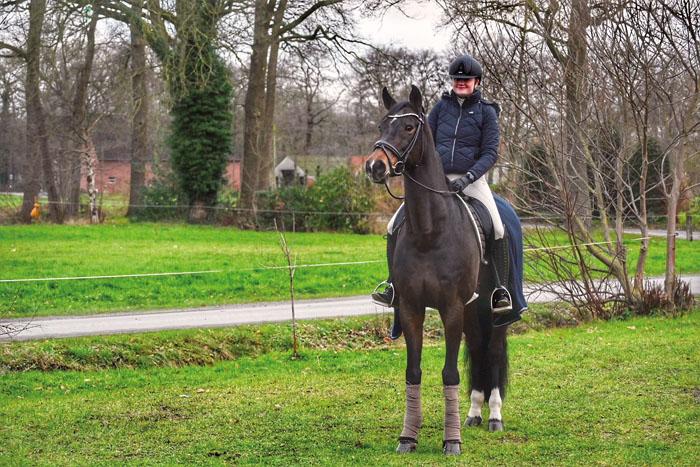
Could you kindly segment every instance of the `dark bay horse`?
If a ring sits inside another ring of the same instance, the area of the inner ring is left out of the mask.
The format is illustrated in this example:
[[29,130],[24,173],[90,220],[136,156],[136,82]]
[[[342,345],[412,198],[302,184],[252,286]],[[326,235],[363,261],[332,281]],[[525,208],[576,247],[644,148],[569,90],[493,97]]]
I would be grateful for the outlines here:
[[500,411],[505,390],[507,371],[506,326],[492,327],[490,297],[495,284],[489,268],[481,268],[481,248],[479,236],[470,214],[457,196],[449,191],[442,165],[434,146],[433,138],[424,113],[421,92],[413,85],[408,101],[396,102],[384,87],[383,102],[388,111],[380,125],[381,136],[366,164],[366,172],[373,182],[384,184],[390,176],[404,175],[405,197],[405,220],[398,234],[396,249],[390,269],[399,300],[400,316],[407,348],[406,389],[406,414],[397,452],[415,451],[422,416],[420,396],[423,326],[427,306],[438,310],[445,329],[446,355],[442,373],[445,407],[443,447],[445,454],[461,454],[461,426],[458,395],[460,379],[458,357],[462,336],[466,337],[470,367],[471,408],[464,425],[476,426],[482,423],[481,410],[487,396],[490,410],[489,429],[496,432],[504,429]]

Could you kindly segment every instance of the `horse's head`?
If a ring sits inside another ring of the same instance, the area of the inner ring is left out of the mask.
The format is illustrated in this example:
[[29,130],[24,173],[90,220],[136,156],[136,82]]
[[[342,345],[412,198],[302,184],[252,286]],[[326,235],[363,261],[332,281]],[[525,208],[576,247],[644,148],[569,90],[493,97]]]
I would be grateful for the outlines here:
[[374,183],[385,183],[388,177],[401,175],[405,169],[412,169],[420,163],[423,151],[422,130],[425,123],[425,116],[423,111],[421,91],[413,85],[408,101],[397,102],[389,93],[385,86],[382,93],[383,102],[388,112],[383,118],[380,124],[380,139],[375,143],[373,153],[369,156],[365,168],[368,176]]

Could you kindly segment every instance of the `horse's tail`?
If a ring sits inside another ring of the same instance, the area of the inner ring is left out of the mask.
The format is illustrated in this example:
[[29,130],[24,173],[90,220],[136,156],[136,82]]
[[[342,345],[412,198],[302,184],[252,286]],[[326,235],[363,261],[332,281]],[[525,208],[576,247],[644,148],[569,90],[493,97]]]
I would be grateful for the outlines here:
[[[486,398],[493,387],[498,387],[502,399],[505,399],[508,382],[508,365],[507,332],[508,326],[494,327],[492,321],[492,314],[488,308],[477,302],[475,311],[476,319],[465,325],[464,333],[467,340],[464,357],[465,373],[469,375],[469,388],[486,391]],[[474,362],[473,358],[478,358],[480,362]]]

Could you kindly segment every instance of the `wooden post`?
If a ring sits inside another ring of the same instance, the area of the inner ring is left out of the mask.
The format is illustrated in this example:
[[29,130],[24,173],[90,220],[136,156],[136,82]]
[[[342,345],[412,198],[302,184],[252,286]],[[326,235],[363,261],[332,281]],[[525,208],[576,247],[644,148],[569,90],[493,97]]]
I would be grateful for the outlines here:
[[686,226],[687,240],[689,241],[693,241],[693,227],[692,214],[688,212],[686,215]]

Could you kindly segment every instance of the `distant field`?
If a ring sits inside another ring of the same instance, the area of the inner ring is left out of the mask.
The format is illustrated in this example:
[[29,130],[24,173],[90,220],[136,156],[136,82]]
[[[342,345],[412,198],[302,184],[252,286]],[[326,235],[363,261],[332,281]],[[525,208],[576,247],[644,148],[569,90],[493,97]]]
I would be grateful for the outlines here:
[[[290,295],[286,270],[266,270],[262,268],[285,264],[276,233],[243,231],[232,228],[175,224],[135,223],[115,223],[98,225],[16,225],[0,227],[0,279],[51,278],[221,270],[217,273],[160,277],[123,278],[17,283],[0,283],[0,316],[6,317],[77,314],[284,300]],[[357,265],[337,265],[298,269],[295,276],[296,298],[313,298],[369,294],[378,282],[386,278],[385,242],[382,236],[323,233],[286,234],[299,265],[356,262],[370,262]],[[678,270],[684,273],[700,273],[700,242],[678,241]],[[647,271],[648,275],[662,275],[665,267],[665,238],[654,238],[651,242]],[[526,280],[535,280],[537,263],[526,260]],[[630,261],[636,258],[634,235],[629,235]],[[558,244],[567,244],[566,238],[557,237]]]
[[[505,432],[489,433],[485,427],[462,428],[463,456],[446,459],[441,452],[444,405],[440,375],[444,357],[444,342],[430,337],[423,353],[423,423],[417,452],[403,457],[394,453],[402,424],[405,353],[403,342],[368,349],[346,346],[343,339],[354,340],[340,319],[332,324],[303,323],[304,334],[318,325],[317,336],[337,332],[338,339],[322,340],[323,346],[303,347],[299,359],[291,359],[291,350],[274,350],[255,357],[237,357],[209,366],[154,368],[189,342],[191,335],[232,334],[223,345],[213,338],[206,344],[219,355],[246,343],[289,342],[289,325],[250,327],[246,330],[203,330],[33,342],[29,349],[46,348],[44,359],[51,359],[51,346],[68,346],[77,360],[114,359],[117,349],[130,354],[144,351],[144,369],[115,369],[95,371],[8,372],[0,378],[0,465],[222,465],[231,464],[300,465],[508,465],[617,465],[700,466],[700,314],[696,311],[678,318],[641,318],[624,321],[586,323],[571,329],[549,329],[510,337],[510,383],[503,407]],[[462,420],[468,410],[467,378],[463,376],[461,395]],[[25,343],[0,344],[3,354],[25,351]],[[203,347],[198,354],[206,361]]]

